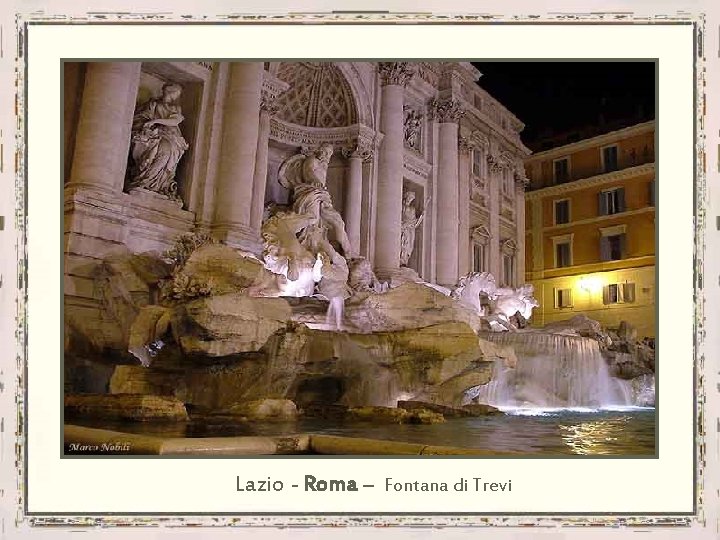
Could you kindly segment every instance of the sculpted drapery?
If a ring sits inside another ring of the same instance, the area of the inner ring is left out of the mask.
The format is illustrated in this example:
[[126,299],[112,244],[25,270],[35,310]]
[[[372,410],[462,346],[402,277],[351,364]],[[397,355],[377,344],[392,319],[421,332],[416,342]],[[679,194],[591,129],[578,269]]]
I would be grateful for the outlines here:
[[180,86],[175,84],[164,84],[162,97],[150,100],[138,108],[133,119],[132,136],[132,164],[129,188],[141,188],[161,194],[173,199],[178,199],[175,177],[178,164],[182,156],[189,147],[182,135],[179,126],[184,119],[181,108],[178,103],[182,90]]

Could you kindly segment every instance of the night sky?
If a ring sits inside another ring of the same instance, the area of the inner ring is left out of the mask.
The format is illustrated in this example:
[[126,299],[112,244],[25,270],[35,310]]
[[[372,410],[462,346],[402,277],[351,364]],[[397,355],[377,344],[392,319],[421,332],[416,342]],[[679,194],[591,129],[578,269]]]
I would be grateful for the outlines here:
[[474,64],[483,74],[478,83],[527,125],[521,135],[523,142],[535,152],[655,118],[655,64],[650,62],[479,62]]

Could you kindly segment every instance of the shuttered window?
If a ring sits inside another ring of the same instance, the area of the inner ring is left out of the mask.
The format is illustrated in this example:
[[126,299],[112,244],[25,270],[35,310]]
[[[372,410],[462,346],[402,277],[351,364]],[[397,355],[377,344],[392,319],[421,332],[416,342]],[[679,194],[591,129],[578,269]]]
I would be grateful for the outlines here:
[[572,289],[555,289],[555,308],[567,308],[572,307]]
[[572,265],[571,256],[571,246],[569,242],[556,243],[556,267],[559,268],[567,267]]
[[618,169],[618,149],[617,145],[602,148],[602,156],[603,172],[609,172],[614,171]]
[[553,177],[555,184],[565,183],[565,182],[569,181],[569,162],[568,158],[555,160],[553,163],[554,170],[553,171]]
[[555,201],[554,205],[555,211],[555,224],[567,224],[570,220],[570,202],[567,198],[563,200]]
[[610,215],[620,213],[625,211],[625,191],[623,187],[613,189],[604,191],[603,191],[598,194],[598,211],[599,215]]
[[602,236],[600,240],[600,255],[601,261],[622,260],[625,256],[626,234],[617,234],[615,235]]
[[623,282],[625,283],[615,283],[604,286],[603,291],[603,302],[605,305],[622,303],[631,303],[635,302],[635,283]]

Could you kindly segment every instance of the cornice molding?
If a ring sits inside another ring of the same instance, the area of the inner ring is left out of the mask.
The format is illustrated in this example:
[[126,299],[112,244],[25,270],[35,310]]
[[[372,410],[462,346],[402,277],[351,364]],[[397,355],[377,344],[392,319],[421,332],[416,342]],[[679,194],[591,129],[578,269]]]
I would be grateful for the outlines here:
[[525,196],[527,200],[532,200],[554,195],[571,192],[589,187],[605,184],[627,179],[638,176],[655,172],[655,163],[648,163],[619,170],[565,183],[526,192]]
[[561,157],[587,149],[604,146],[618,141],[627,138],[644,133],[655,131],[655,121],[653,120],[590,138],[534,154],[525,160],[526,165],[533,162]]

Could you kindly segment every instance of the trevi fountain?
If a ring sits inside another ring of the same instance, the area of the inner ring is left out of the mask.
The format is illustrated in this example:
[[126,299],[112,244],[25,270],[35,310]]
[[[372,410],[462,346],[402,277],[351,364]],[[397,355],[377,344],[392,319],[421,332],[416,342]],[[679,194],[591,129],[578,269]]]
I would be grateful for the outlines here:
[[[246,250],[202,231],[177,234],[169,250],[137,253],[122,248],[105,254],[90,275],[104,320],[113,320],[115,334],[100,343],[97,327],[90,329],[65,318],[65,451],[92,453],[101,443],[119,453],[270,454],[598,454],[653,455],[655,451],[655,351],[626,324],[610,331],[583,315],[541,328],[530,327],[534,307],[533,286],[502,287],[491,272],[469,272],[452,285],[427,282],[409,264],[433,198],[405,189],[401,199],[399,238],[394,243],[400,264],[394,272],[377,275],[369,259],[361,255],[327,186],[328,166],[338,148],[329,142],[304,147],[281,162],[276,179],[289,198],[263,205],[260,220],[261,250]],[[180,85],[164,85],[161,96],[137,108],[133,117],[127,184],[128,193],[183,205],[174,174],[188,146],[181,132]],[[122,440],[126,446],[108,446]]]

